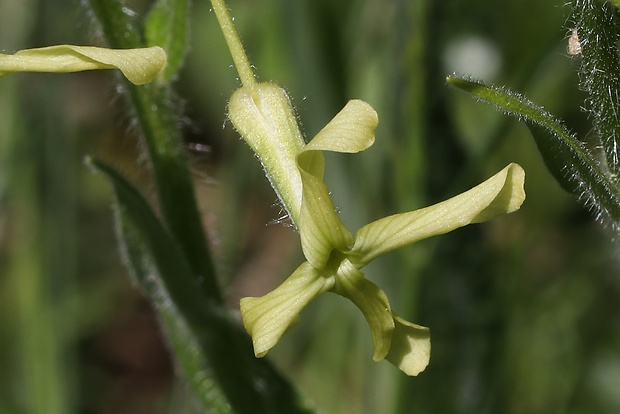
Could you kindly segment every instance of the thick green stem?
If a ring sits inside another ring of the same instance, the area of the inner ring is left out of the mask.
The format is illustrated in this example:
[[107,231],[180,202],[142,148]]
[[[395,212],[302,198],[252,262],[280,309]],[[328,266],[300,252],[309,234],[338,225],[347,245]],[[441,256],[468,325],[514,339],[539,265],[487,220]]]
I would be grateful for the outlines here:
[[[221,304],[223,300],[215,275],[214,266],[207,245],[192,183],[185,156],[185,150],[175,111],[171,108],[172,94],[165,85],[152,85],[138,86],[125,82],[129,98],[136,112],[150,159],[162,211],[169,229],[182,247],[196,277],[206,294],[207,298]],[[144,43],[135,28],[137,24],[127,14],[123,13],[121,4],[115,1],[112,7],[109,0],[89,0],[88,3],[101,25],[107,40],[112,48],[126,48],[143,47]]]

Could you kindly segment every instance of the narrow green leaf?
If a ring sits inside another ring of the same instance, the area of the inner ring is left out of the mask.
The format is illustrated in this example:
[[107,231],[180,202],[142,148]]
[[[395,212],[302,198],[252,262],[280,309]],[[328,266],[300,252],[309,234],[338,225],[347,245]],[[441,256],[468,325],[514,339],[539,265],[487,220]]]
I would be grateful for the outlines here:
[[577,23],[575,28],[579,41],[581,53],[580,80],[580,86],[589,96],[586,105],[604,152],[608,167],[612,174],[618,175],[620,171],[620,61],[618,54],[617,44],[620,39],[620,33],[618,29],[618,10],[606,2],[598,0],[577,0],[574,4],[573,15],[572,19]]
[[158,0],[153,6],[145,22],[145,33],[146,41],[149,46],[160,46],[168,53],[168,64],[163,73],[164,79],[168,81],[174,77],[182,65],[185,57],[188,34],[188,17],[190,5],[188,0]]
[[98,160],[89,160],[90,164],[104,174],[113,187],[117,202],[117,218],[124,254],[135,279],[144,292],[155,305],[159,313],[176,358],[197,395],[207,408],[215,413],[306,413],[293,389],[266,360],[254,358],[250,341],[239,325],[222,309],[207,301],[202,290],[198,288],[189,263],[180,247],[161,224],[148,204],[135,188],[113,169]]
[[530,130],[546,165],[552,174],[566,190],[578,196],[587,207],[592,209],[599,220],[611,224],[617,231],[620,221],[620,193],[616,179],[606,172],[599,162],[577,138],[567,130],[564,124],[540,107],[518,94],[500,88],[490,87],[478,82],[450,75],[447,79],[449,84],[470,93],[482,101],[494,106],[500,111],[524,121]]
[[88,161],[99,171],[104,174],[113,187],[116,198],[116,215],[118,234],[124,258],[134,280],[156,308],[163,326],[166,332],[166,336],[179,364],[197,395],[206,408],[217,413],[229,413],[229,403],[214,379],[209,377],[210,368],[197,338],[188,325],[186,319],[187,315],[192,315],[198,323],[203,312],[200,306],[204,299],[195,285],[195,281],[191,274],[191,269],[181,250],[161,224],[146,201],[125,179],[104,163],[96,160]]

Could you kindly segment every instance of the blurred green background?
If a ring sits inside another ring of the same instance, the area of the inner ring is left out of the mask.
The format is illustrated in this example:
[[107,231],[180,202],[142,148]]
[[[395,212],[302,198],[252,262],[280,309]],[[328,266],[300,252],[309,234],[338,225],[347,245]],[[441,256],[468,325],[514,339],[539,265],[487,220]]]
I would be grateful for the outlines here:
[[[228,3],[260,79],[279,83],[289,91],[309,139],[352,97],[367,100],[380,114],[375,146],[360,155],[327,155],[327,181],[343,221],[352,229],[382,216],[431,204],[474,186],[512,161],[526,169],[526,201],[520,212],[417,244],[382,258],[366,269],[366,275],[386,290],[396,313],[432,329],[431,365],[417,378],[407,378],[386,362],[373,363],[371,334],[360,312],[336,295],[323,295],[304,311],[299,322],[268,355],[323,413],[620,413],[620,282],[616,236],[600,227],[577,201],[563,192],[548,174],[525,127],[444,84],[445,75],[456,72],[519,91],[562,119],[585,140],[591,138],[587,115],[580,110],[584,96],[577,89],[576,60],[566,54],[570,7],[556,0],[443,0],[236,0]],[[0,413],[199,413],[175,371],[149,305],[132,286],[116,250],[110,190],[81,163],[87,153],[103,157],[138,182],[145,194],[152,194],[146,161],[138,158],[139,141],[111,71],[62,75],[20,74],[0,79]],[[188,153],[209,236],[232,312],[238,312],[239,297],[266,293],[289,275],[302,259],[297,234],[289,227],[279,224],[280,210],[257,161],[226,120],[225,103],[239,82],[208,1],[194,1],[187,63],[175,85],[185,104],[182,108]],[[100,42],[89,16],[76,0],[0,0],[0,52],[62,43],[91,44]],[[147,14],[149,1],[126,1],[127,13]]]

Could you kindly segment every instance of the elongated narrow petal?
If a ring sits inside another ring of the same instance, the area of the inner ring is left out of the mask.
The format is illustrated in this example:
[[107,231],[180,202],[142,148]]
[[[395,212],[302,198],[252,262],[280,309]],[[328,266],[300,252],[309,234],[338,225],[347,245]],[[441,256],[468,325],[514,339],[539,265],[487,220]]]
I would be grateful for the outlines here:
[[[525,122],[531,132],[536,144],[547,167],[558,182],[565,190],[581,198],[583,203],[592,210],[599,221],[611,224],[614,229],[620,230],[620,189],[617,184],[616,174],[608,174],[606,165],[602,165],[598,156],[589,149],[575,134],[571,133],[565,124],[540,107],[519,94],[501,88],[485,85],[481,83],[450,75],[447,79],[448,83],[473,95],[482,101],[492,105],[500,110]],[[580,60],[585,64],[597,66],[597,64],[589,59],[584,58]],[[583,82],[595,75],[585,70]],[[600,44],[591,44],[595,48],[601,48]],[[604,72],[596,75],[605,78]],[[601,138],[606,136],[599,131]],[[600,119],[600,112],[596,118]],[[614,139],[611,135],[607,139]]]
[[299,226],[302,249],[307,260],[318,269],[324,268],[330,258],[331,253],[336,249],[344,249],[352,245],[354,240],[352,235],[337,215],[325,184],[314,176],[301,170],[303,186],[303,194]]
[[393,332],[389,351],[385,358],[388,361],[410,376],[416,376],[426,368],[430,360],[431,343],[430,340],[430,330],[426,327],[414,324],[394,315],[395,328]]
[[119,69],[128,80],[135,84],[142,84],[150,82],[166,65],[166,52],[158,46],[146,48],[134,49],[111,49],[88,46],[59,45],[48,47],[22,50],[10,55],[0,54],[0,77],[17,72],[74,72],[101,69]]
[[386,294],[376,285],[365,278],[362,272],[357,269],[347,258],[342,262],[337,272],[336,283],[333,289],[334,292],[349,299],[361,310],[369,325],[373,339],[374,345],[374,352],[373,359],[376,361],[383,359],[387,355],[390,348],[392,335],[395,325]]
[[353,153],[364,150],[372,145],[374,141],[374,130],[378,123],[378,116],[371,106],[362,100],[351,100],[303,149],[298,155],[297,160],[302,180],[303,192],[299,228],[304,255],[316,268],[323,268],[329,259],[331,252],[335,249],[343,249],[349,247],[353,244],[353,238],[351,234],[341,221],[336,213],[327,188],[323,182],[324,160],[321,151],[331,151]]
[[241,313],[245,329],[252,337],[255,355],[262,358],[278,341],[285,332],[296,320],[300,312],[310,301],[323,292],[330,289],[334,283],[334,279],[323,277],[309,262],[303,262],[289,278],[273,291],[262,297],[248,297],[241,299],[240,304]]
[[525,172],[518,164],[510,164],[491,178],[466,192],[432,206],[406,213],[389,216],[371,223],[361,228],[357,234],[355,244],[351,251],[357,267],[360,268],[379,255],[384,253],[429,237],[445,233],[469,224],[485,221],[500,215],[518,210],[525,198],[524,185]]
[[276,193],[296,225],[298,221],[302,195],[301,177],[298,171],[296,157],[305,144],[296,121],[296,117],[288,97],[283,89],[274,84],[262,83],[252,87],[243,87],[234,92],[230,100],[228,109],[230,119],[238,132],[259,158]]

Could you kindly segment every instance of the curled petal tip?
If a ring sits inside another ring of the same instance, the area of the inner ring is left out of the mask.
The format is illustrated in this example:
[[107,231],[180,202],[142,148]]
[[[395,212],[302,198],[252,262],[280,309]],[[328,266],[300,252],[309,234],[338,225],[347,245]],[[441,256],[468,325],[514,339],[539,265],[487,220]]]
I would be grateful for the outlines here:
[[332,151],[346,153],[355,153],[363,151],[373,145],[375,139],[374,135],[374,131],[378,124],[378,115],[371,105],[361,100],[350,100],[345,106],[306,146],[304,150]]
[[259,321],[260,316],[256,316],[256,312],[252,312],[252,309],[256,309],[260,304],[262,298],[252,297],[247,297],[240,300],[240,308],[244,327],[252,339],[254,351],[256,357],[263,357],[275,344],[279,338],[275,338],[275,340],[267,340],[264,338],[270,338],[261,331],[261,327]]
[[472,223],[479,223],[518,210],[525,199],[524,183],[525,179],[525,173],[519,165],[513,163],[482,183],[467,191],[444,201],[431,206],[405,213],[397,214],[377,220],[361,228],[355,238],[355,244],[351,251],[356,253],[356,264],[359,268],[382,254],[426,238],[449,232]]
[[[477,223],[487,221],[500,215],[514,212],[519,210],[526,197],[524,188],[525,178],[525,172],[521,166],[515,163],[511,163],[485,183],[489,183],[487,192],[496,192],[495,196],[489,204],[472,219],[472,223]],[[484,189],[481,193],[485,193]]]
[[273,291],[262,297],[249,297],[241,299],[240,308],[244,327],[252,338],[255,356],[261,357],[274,347],[285,332],[297,321],[299,313],[309,302],[321,293],[329,289],[333,284],[333,280],[322,277],[310,263],[304,261],[289,278]]
[[394,316],[395,327],[392,336],[390,349],[385,359],[397,367],[406,374],[410,376],[416,376],[423,371],[428,366],[430,359],[431,346],[430,339],[430,330],[425,327],[411,323],[395,315]]

